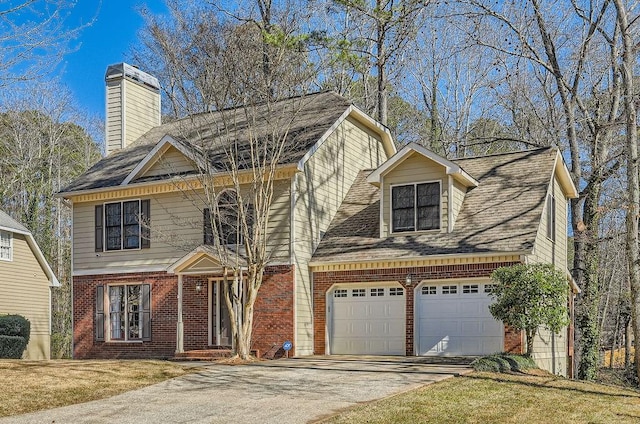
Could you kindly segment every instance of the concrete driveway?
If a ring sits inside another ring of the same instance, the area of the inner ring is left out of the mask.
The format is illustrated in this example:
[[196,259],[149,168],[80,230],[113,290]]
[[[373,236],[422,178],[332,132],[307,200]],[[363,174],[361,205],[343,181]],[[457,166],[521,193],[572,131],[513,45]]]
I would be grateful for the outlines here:
[[422,358],[390,357],[308,357],[261,362],[249,365],[206,364],[195,373],[106,399],[29,414],[1,419],[0,424],[13,423],[57,423],[216,423],[303,423],[317,420],[359,403],[382,398],[427,384],[469,372],[469,366],[455,361],[433,363]]

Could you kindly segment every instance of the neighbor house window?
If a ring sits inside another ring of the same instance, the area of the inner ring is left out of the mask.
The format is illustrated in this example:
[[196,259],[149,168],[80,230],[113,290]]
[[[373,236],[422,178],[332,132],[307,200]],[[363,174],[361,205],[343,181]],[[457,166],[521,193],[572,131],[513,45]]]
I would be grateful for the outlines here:
[[[217,231],[218,238],[221,245],[229,245],[244,244],[243,232],[240,228],[242,221],[241,217],[238,212],[238,199],[235,190],[226,190],[219,195],[217,202],[217,214],[212,217],[210,208],[205,208],[203,212],[203,224],[204,244],[209,245],[215,244],[213,226],[214,224]],[[251,233],[254,219],[254,209],[252,204],[246,204],[244,211],[250,234]]]
[[150,233],[149,229],[150,209],[150,200],[131,200],[133,201],[116,202],[95,206],[95,247],[96,251],[110,251],[117,250],[146,248],[150,247]]
[[556,226],[555,199],[552,194],[548,194],[547,199],[547,237],[553,241],[555,241],[556,237]]
[[0,260],[12,261],[12,232],[0,231]]
[[392,232],[398,232],[416,231],[440,229],[440,182],[434,182],[432,183],[425,183],[396,186],[392,187],[391,191],[392,209]]
[[151,336],[150,303],[150,284],[134,284],[130,285],[102,286],[96,288],[96,340],[105,340],[105,333],[109,341],[133,341],[150,340]]

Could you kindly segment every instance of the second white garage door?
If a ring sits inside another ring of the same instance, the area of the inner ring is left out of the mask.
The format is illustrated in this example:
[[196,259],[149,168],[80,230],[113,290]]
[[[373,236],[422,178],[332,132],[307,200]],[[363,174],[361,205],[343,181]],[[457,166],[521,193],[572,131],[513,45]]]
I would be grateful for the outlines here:
[[380,285],[374,286],[364,286],[351,285],[334,288],[329,294],[329,321],[330,354],[405,355],[405,293],[402,287]]
[[485,355],[503,351],[503,324],[492,317],[488,308],[492,301],[489,295],[491,284],[475,283],[467,283],[436,285],[425,284],[416,292],[417,351],[419,355],[430,356]]

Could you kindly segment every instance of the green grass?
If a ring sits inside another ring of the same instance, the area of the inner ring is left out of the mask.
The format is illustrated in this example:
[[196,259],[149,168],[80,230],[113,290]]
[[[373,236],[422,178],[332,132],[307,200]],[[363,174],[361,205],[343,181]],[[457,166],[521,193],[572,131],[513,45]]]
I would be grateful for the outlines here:
[[344,412],[325,421],[331,423],[520,423],[547,423],[551,424],[584,423],[640,423],[640,391],[631,390],[592,383],[574,381],[552,376],[541,376],[521,374],[501,374],[476,372],[468,375],[447,380],[376,402],[366,404]]

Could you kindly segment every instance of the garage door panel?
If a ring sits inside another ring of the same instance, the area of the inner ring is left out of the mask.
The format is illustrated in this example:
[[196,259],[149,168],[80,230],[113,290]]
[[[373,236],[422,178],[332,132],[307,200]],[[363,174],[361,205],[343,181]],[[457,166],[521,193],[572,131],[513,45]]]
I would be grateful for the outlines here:
[[432,286],[427,290],[423,289],[418,292],[416,303],[416,322],[418,326],[418,355],[482,355],[494,353],[502,350],[503,324],[492,317],[488,308],[491,303],[489,296],[479,290],[463,292],[462,285],[458,285],[456,293],[450,293],[452,284],[444,286]]
[[330,350],[332,354],[362,354],[405,355],[405,300],[404,291],[397,288],[393,290],[395,295],[390,297],[390,287],[386,286],[360,288],[356,286],[347,288],[347,295],[343,297],[332,297],[330,333]]

